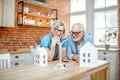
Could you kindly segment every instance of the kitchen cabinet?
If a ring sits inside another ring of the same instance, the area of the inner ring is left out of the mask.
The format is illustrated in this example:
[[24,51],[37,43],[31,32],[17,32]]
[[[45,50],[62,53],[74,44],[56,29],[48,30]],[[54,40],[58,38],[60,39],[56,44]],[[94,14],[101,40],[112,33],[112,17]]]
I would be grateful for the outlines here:
[[57,16],[57,9],[55,9],[49,5],[49,6],[44,3],[44,6],[43,4],[42,6],[43,2],[41,5],[39,2],[33,2],[25,1],[21,1],[19,2],[18,3],[17,18],[17,24],[18,26],[25,25],[30,26],[45,27],[50,27],[51,21],[58,19]]
[[25,54],[11,54],[10,59],[11,57],[11,67],[20,66],[26,65],[25,64]]
[[14,27],[15,25],[15,0],[0,0],[0,26],[5,27]]
[[25,65],[34,64],[33,59],[33,55],[30,53],[25,53]]
[[2,0],[0,0],[0,27],[2,24]]
[[27,53],[20,53],[12,54],[10,55],[11,61],[11,67],[21,66],[28,65],[34,63],[32,61],[32,57],[30,53],[29,52]]
[[116,50],[117,51],[111,50],[106,52],[105,50],[98,50],[98,59],[101,60],[105,60],[110,62],[110,80],[118,80],[118,59],[119,61],[118,57],[118,53],[120,53]]

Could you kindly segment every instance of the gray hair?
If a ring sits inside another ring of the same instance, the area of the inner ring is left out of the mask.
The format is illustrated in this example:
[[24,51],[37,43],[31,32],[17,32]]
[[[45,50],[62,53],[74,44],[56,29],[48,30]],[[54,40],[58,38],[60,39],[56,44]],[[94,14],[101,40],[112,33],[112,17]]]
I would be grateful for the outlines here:
[[79,26],[82,31],[86,31],[84,30],[84,26],[80,23],[75,23],[75,25],[74,23],[72,27]]
[[64,28],[64,32],[63,33],[65,36],[65,30],[66,26],[64,22],[59,20],[58,20],[56,21],[55,21],[51,27],[51,33],[54,33],[54,29],[60,27],[58,26],[63,26]]

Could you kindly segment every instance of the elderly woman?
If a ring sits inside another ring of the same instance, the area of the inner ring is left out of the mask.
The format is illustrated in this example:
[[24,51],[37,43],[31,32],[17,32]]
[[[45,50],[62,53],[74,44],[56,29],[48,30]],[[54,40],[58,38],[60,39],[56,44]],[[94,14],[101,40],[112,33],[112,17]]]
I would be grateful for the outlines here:
[[66,60],[66,52],[67,42],[65,42],[62,44],[61,44],[64,39],[63,38],[65,34],[65,23],[61,21],[56,21],[51,28],[51,32],[43,37],[41,40],[41,47],[43,47],[47,49],[48,55],[48,61],[52,61],[53,60],[59,59],[60,49],[61,47],[62,51],[62,59],[63,61]]

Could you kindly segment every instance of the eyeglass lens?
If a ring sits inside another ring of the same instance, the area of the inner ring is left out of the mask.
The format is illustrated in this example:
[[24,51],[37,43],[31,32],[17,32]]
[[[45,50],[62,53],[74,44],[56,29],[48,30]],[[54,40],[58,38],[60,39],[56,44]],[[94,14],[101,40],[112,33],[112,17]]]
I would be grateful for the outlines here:
[[77,35],[81,33],[83,31],[77,32],[70,31],[72,32],[70,33]]
[[62,30],[55,28],[56,31],[62,33],[63,33],[63,30]]

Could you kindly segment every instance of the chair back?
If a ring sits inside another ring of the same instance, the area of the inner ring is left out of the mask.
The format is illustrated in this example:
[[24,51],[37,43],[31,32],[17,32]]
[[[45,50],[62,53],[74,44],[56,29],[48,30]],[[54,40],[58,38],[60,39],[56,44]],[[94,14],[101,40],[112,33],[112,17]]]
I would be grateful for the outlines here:
[[0,54],[0,70],[10,68],[10,53],[5,53],[7,54]]

